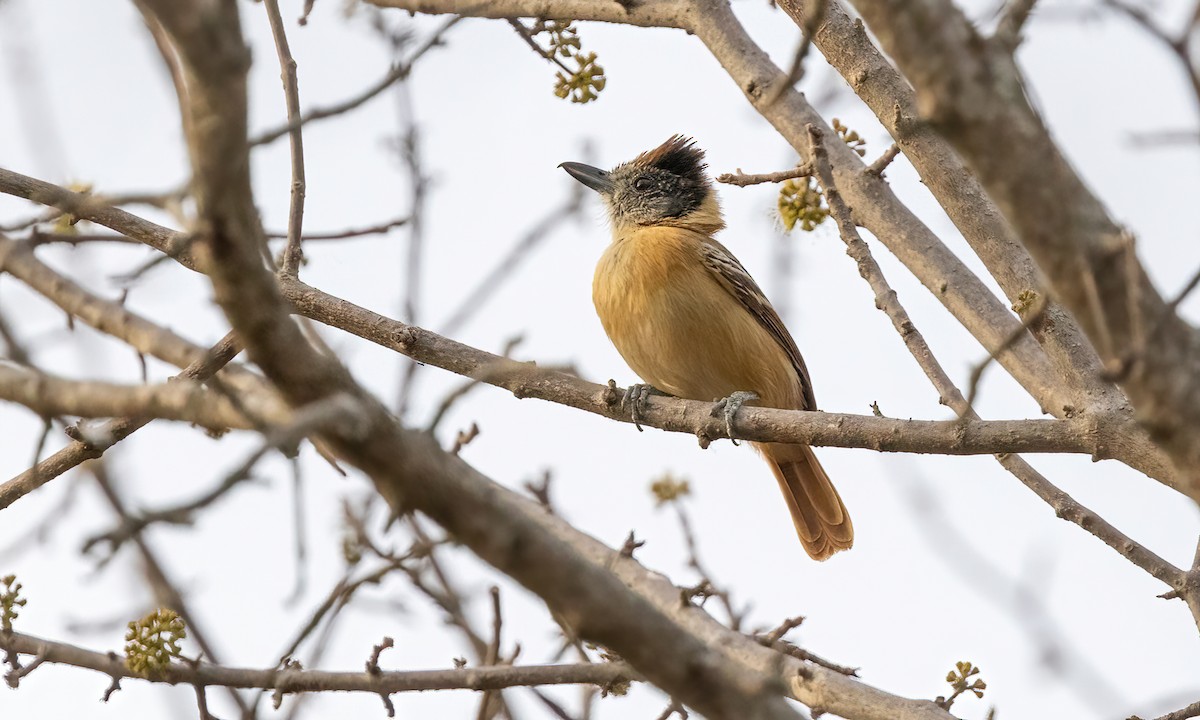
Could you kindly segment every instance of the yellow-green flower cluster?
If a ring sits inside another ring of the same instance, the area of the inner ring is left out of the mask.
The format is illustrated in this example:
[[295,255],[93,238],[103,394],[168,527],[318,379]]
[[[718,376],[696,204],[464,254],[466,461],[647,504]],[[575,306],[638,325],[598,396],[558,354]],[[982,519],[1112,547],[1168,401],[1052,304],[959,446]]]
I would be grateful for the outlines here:
[[139,620],[130,622],[125,639],[125,663],[131,672],[145,676],[153,676],[168,667],[173,658],[179,658],[181,654],[180,643],[187,636],[185,624],[175,611],[160,608]]

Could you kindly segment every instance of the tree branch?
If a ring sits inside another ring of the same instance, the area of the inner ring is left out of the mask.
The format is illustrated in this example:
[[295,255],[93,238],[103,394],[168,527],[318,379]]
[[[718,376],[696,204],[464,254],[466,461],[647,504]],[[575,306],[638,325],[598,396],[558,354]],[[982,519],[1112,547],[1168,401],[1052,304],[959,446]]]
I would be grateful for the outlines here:
[[335,672],[312,670],[233,668],[202,662],[174,662],[153,678],[141,676],[129,671],[122,658],[114,653],[103,653],[15,632],[8,636],[0,633],[0,649],[14,653],[43,656],[46,662],[93,670],[115,679],[132,678],[154,683],[194,685],[200,687],[218,686],[232,688],[278,690],[289,693],[340,691],[346,692],[393,693],[435,690],[497,690],[512,687],[569,684],[592,684],[602,687],[639,680],[639,676],[629,665],[621,662],[515,666],[508,665],[413,671]]
[[303,260],[301,241],[306,187],[305,170],[297,71],[297,64],[291,52],[279,6],[279,0],[263,0],[281,69],[281,73],[289,131],[291,168],[292,172],[287,235],[287,244],[284,252],[282,272],[289,275],[296,275]]
[[681,607],[677,588],[544,512],[541,506],[496,485],[441,448],[428,434],[401,429],[380,403],[360,388],[336,360],[313,353],[291,321],[271,275],[259,261],[263,235],[254,218],[245,141],[245,62],[221,58],[223,52],[241,58],[242,39],[234,0],[204,4],[153,0],[154,9],[179,48],[187,70],[195,122],[189,139],[202,234],[214,260],[210,269],[216,297],[255,361],[293,404],[306,403],[341,391],[357,399],[370,423],[369,431],[357,439],[332,431],[327,437],[336,452],[370,476],[395,513],[417,508],[430,516],[475,553],[534,592],[584,637],[607,646],[656,685],[713,718],[753,717],[765,720],[799,717],[777,693],[789,686],[802,701],[854,718],[895,716],[898,707],[916,717],[945,718],[949,715],[927,702],[907,701],[870,690],[828,670],[794,663],[720,626],[696,607]]
[[[147,424],[146,420],[127,418],[116,418],[92,429],[91,438],[86,442],[77,440],[35,466],[0,485],[0,510],[4,509],[20,498],[88,460],[98,458],[110,447]],[[207,380],[228,363],[241,349],[231,333],[211,350],[189,365],[180,373],[180,377],[200,382]]]
[[[919,117],[915,96],[909,85],[878,50],[858,19],[850,17],[840,0],[832,0],[814,42],[823,55],[867,105],[890,134],[975,253],[983,261],[1012,304],[1018,303],[1022,293],[1032,292],[1048,297],[1048,283],[1006,220],[948,142]],[[1046,350],[1061,377],[1082,402],[1102,404],[1114,408],[1124,406],[1124,399],[1114,386],[1102,379],[1099,359],[1071,314],[1053,301],[1047,308],[1046,321],[1030,329]],[[814,0],[781,0],[780,7],[801,27],[809,21]],[[1053,406],[1040,399],[1046,409],[1060,416]]]
[[1078,319],[1133,401],[1137,418],[1173,460],[1193,498],[1200,492],[1200,382],[1200,335],[1165,303],[1136,259],[1126,235],[1074,171],[1027,100],[1020,72],[1009,52],[1000,44],[982,37],[949,0],[920,0],[901,7],[883,0],[856,0],[855,4],[890,55],[915,87],[919,109],[965,158],[1053,283],[1055,292]]
[[[915,421],[832,413],[817,413],[748,407],[737,415],[735,427],[739,437],[759,441],[798,442],[815,445],[861,447],[881,451],[959,454],[991,454],[997,452],[1079,452],[1097,459],[1115,458],[1147,473],[1156,471],[1144,458],[1131,453],[1119,418],[1096,414],[1067,421],[1040,420],[992,421],[965,424],[953,421]],[[630,422],[629,416],[619,408],[619,394],[566,373],[545,370],[464,345],[421,328],[396,321],[319,290],[293,278],[281,278],[278,286],[294,312],[409,356],[415,360],[509,390],[520,398],[533,397],[585,410],[622,422]],[[650,398],[645,415],[645,424],[665,430],[695,434],[704,442],[727,437],[723,424],[710,417],[709,404],[666,397]],[[183,235],[120,210],[95,206],[88,208],[110,228],[159,249],[176,246]],[[69,191],[29,179],[44,195],[54,195],[67,205],[77,203]],[[0,192],[14,185],[6,179],[16,174],[0,169]],[[192,269],[204,270],[206,266],[194,255],[183,256]],[[4,255],[0,251],[0,269],[6,269]]]
[[[810,125],[809,131],[813,149],[812,155],[815,172],[824,189],[826,200],[848,247],[848,254],[855,258],[861,273],[875,291],[877,307],[887,313],[913,355],[939,394],[939,401],[948,405],[965,420],[979,421],[978,415],[951,380],[909,318],[853,224],[849,209],[842,201],[826,156],[826,144],[822,142],[820,131]],[[1174,589],[1188,594],[1188,605],[1200,627],[1200,595],[1190,586],[1188,574],[1124,534],[1097,514],[1076,501],[1051,483],[1017,454],[997,454],[997,461],[1053,508],[1057,516],[1075,523],[1108,545],[1135,565]]]
[[[876,111],[969,242],[991,270],[1014,303],[1023,291],[1045,287],[1032,260],[950,147],[933,132],[919,133],[920,123],[911,122],[916,113],[900,89],[904,83],[835,0],[830,0],[826,18],[813,42]],[[776,103],[764,104],[764,94],[783,74],[745,32],[727,3],[716,0],[650,0],[629,8],[619,3],[597,3],[584,0],[499,0],[474,6],[448,0],[371,0],[374,4],[430,14],[451,13],[480,17],[563,17],[644,26],[681,28],[696,35],[709,49],[754,106],[805,159],[808,151],[805,125],[812,124],[829,134],[831,130],[801,95],[789,89]],[[1020,322],[956,256],[895,196],[885,181],[868,172],[860,157],[847,147],[830,146],[830,159],[836,181],[855,210],[856,220],[878,237],[991,354],[1020,328]],[[1070,314],[1051,304],[1044,322],[1033,329],[1045,342],[1050,356],[1026,334],[998,357],[1002,366],[1049,412],[1062,418],[1084,409],[1129,414],[1122,394],[1100,376],[1101,367]],[[1135,468],[1177,489],[1183,487],[1200,502],[1200,489],[1175,480],[1175,468],[1142,428],[1124,421],[1123,454]],[[797,0],[783,0],[780,5],[804,28],[807,16]],[[884,92],[865,95],[860,85],[881,81]],[[853,33],[857,43],[853,51],[839,44]],[[830,29],[838,29],[837,42],[830,42]]]

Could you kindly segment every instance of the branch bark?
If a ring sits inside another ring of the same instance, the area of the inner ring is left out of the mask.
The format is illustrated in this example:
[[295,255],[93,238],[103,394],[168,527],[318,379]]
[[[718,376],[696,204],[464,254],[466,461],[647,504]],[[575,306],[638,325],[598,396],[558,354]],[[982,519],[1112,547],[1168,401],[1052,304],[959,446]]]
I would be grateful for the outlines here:
[[[1060,322],[1049,356],[991,291],[894,195],[885,181],[871,172],[848,146],[831,146],[829,152],[835,180],[855,212],[855,220],[874,234],[990,353],[996,353],[1000,364],[1037,400],[1045,412],[1066,418],[1084,409],[1129,414],[1121,394],[1098,379],[1099,364],[1089,359],[1089,344],[1071,330],[1073,318],[1050,307],[1047,319]],[[432,14],[452,13],[477,17],[556,17],[688,30],[702,41],[754,106],[807,162],[808,158],[806,126],[810,124],[831,135],[832,130],[800,94],[789,89],[775,102],[765,102],[772,88],[787,78],[745,32],[726,1],[718,0],[648,0],[630,8],[620,3],[597,3],[586,0],[499,0],[471,7],[452,0],[370,0],[373,4]],[[941,188],[939,199],[994,273],[1011,273],[1011,282],[1000,282],[1011,295],[1042,286],[1037,271],[993,207],[985,199],[951,150],[907,129],[920,126],[904,113],[897,77],[877,52],[866,54],[870,67],[855,68],[853,87],[868,79],[882,78],[894,97],[885,110],[895,118],[886,124],[898,141],[924,142],[915,151],[916,162],[928,159],[923,175],[936,175],[937,160],[947,161],[948,176],[935,178]],[[1123,421],[1123,456],[1133,461],[1129,464],[1200,502],[1200,486],[1182,482],[1168,457],[1133,420]],[[835,2],[830,4],[829,17],[813,40],[826,56],[833,52],[827,30],[850,22]],[[866,33],[857,32],[869,48]]]
[[101,653],[72,645],[15,632],[10,635],[0,634],[0,648],[7,652],[41,656],[48,662],[97,671],[116,679],[132,678],[154,683],[187,684],[202,687],[218,686],[231,688],[277,690],[286,693],[340,691],[382,694],[434,690],[496,690],[512,687],[569,684],[592,684],[605,687],[641,679],[630,666],[622,662],[513,666],[485,666],[454,669],[360,672],[337,672],[309,670],[234,668],[203,662],[194,663],[184,660],[170,664],[154,677],[145,677],[130,672],[121,657],[113,653]]
[[[100,457],[107,449],[145,425],[147,421],[131,418],[115,418],[96,428],[92,438],[86,442],[77,440],[19,475],[0,485],[0,510],[5,509],[17,500],[86,461]],[[213,348],[183,370],[179,376],[198,381],[205,381],[227,364],[241,349],[231,333]]]
[[256,428],[256,424],[243,413],[250,409],[252,417],[264,419],[272,424],[285,424],[289,418],[284,416],[264,417],[263,413],[276,409],[268,405],[248,406],[249,398],[240,398],[237,403],[194,382],[185,380],[158,385],[130,385],[93,381],[74,381],[27,369],[0,364],[0,399],[23,405],[43,416],[65,415],[88,418],[126,416],[141,420],[158,418],[192,423],[213,431]]
[[1116,224],[1062,154],[1026,96],[1020,71],[1004,43],[980,35],[958,8],[947,0],[919,0],[902,6],[886,0],[854,0],[856,5],[886,50],[914,86],[919,112],[960,151],[1052,282],[1056,294],[1075,315],[1133,402],[1137,418],[1174,461],[1194,498],[1200,485],[1200,352],[1200,333],[1177,315],[1154,288],[1134,253],[1132,238]]
[[[747,407],[735,418],[737,437],[758,441],[797,442],[819,446],[860,447],[879,451],[957,454],[990,454],[998,452],[1069,452],[1089,454],[1095,459],[1118,459],[1148,474],[1165,472],[1131,450],[1120,416],[1091,415],[1066,421],[1044,420],[987,421],[980,422],[903,420],[837,413],[818,413]],[[289,277],[281,277],[278,285],[292,312],[345,331],[428,364],[505,389],[519,398],[537,398],[592,412],[616,421],[631,422],[619,404],[619,393],[568,374],[539,368],[468,346],[429,331],[383,316]],[[0,239],[0,270],[7,270],[92,324],[168,361],[177,363],[201,350],[182,338],[162,335],[167,331],[76,287],[68,294],[69,281],[38,262],[19,242]],[[125,211],[91,203],[65,189],[0,169],[0,192],[33,187],[39,195],[72,207],[86,207],[86,217],[160,250],[179,246],[185,234],[157,225]],[[710,417],[709,404],[666,397],[650,398],[643,424],[669,431],[695,434],[704,442],[728,437],[723,424]],[[177,256],[184,265],[200,272],[209,268],[196,252]],[[13,249],[6,257],[6,241]]]
[[189,75],[193,135],[189,138],[200,213],[200,233],[213,259],[211,275],[218,300],[254,360],[294,405],[342,391],[358,400],[371,423],[368,432],[358,439],[331,432],[328,439],[337,453],[367,473],[395,511],[417,509],[429,515],[480,556],[542,597],[581,636],[606,645],[657,685],[710,717],[798,718],[778,693],[789,685],[810,704],[825,691],[830,697],[819,706],[849,717],[896,717],[898,708],[914,717],[945,718],[950,716],[930,702],[906,701],[862,686],[827,670],[795,665],[787,672],[789,660],[719,625],[699,609],[682,606],[676,587],[545,513],[539,505],[495,485],[454,456],[447,455],[429,435],[400,428],[377,401],[362,390],[335,360],[312,352],[291,320],[272,276],[261,264],[262,231],[255,221],[249,179],[245,121],[245,63],[221,61],[221,53],[244,54],[236,6],[232,0],[204,3],[155,0],[150,3],[179,48]]

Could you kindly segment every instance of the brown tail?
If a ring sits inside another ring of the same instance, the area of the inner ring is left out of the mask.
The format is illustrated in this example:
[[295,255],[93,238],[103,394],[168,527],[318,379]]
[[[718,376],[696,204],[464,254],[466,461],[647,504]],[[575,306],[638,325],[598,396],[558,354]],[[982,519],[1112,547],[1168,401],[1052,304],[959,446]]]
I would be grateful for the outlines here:
[[853,543],[853,527],[844,503],[809,446],[770,443],[755,445],[769,463],[779,483],[792,516],[798,536],[807,554],[815,560],[822,561],[839,551],[851,548]]

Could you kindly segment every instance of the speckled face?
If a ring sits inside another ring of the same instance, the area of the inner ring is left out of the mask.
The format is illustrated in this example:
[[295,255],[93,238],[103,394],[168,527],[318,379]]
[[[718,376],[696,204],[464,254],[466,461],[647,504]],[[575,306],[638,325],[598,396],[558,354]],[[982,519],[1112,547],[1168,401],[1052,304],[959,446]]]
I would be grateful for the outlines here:
[[[600,193],[608,206],[614,227],[666,225],[686,225],[689,216],[702,209],[712,192],[706,173],[703,154],[690,139],[677,134],[655,149],[643,153],[633,160],[608,171],[573,162],[562,163],[561,167],[583,184]],[[711,202],[703,227],[713,231],[723,226],[715,203]]]
[[709,192],[709,183],[702,173],[682,175],[657,165],[644,165],[635,161],[618,166],[609,174],[614,188],[606,197],[614,224],[654,225],[670,219],[683,217],[698,209]]

